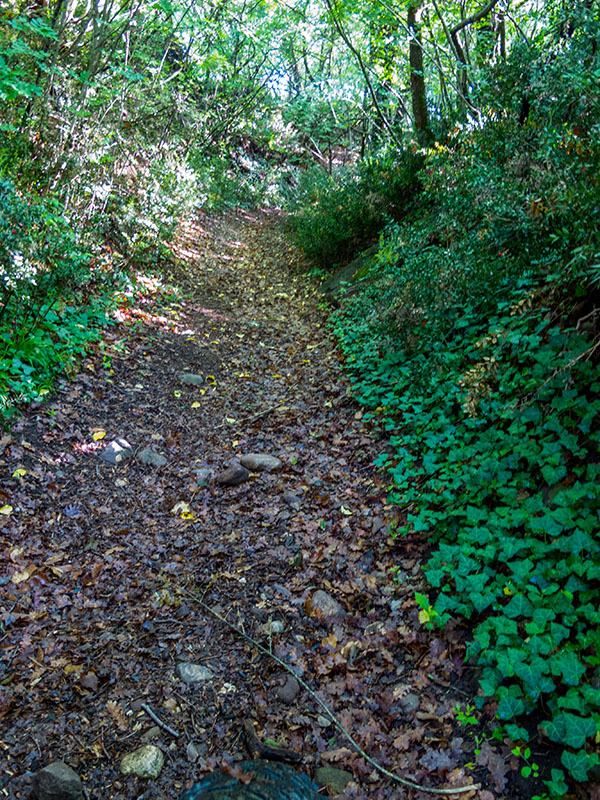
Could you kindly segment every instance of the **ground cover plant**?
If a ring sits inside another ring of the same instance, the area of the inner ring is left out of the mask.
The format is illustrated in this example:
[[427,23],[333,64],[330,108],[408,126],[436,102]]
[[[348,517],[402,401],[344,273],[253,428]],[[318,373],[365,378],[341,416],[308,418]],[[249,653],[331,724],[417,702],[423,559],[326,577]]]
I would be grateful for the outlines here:
[[[520,754],[541,734],[561,746],[560,762],[544,772],[548,796],[562,796],[568,791],[565,777],[584,784],[599,766],[596,744],[600,723],[600,693],[597,680],[600,652],[598,510],[600,382],[597,262],[599,249],[597,164],[599,107],[597,93],[584,93],[589,130],[584,136],[574,119],[555,127],[557,109],[540,107],[527,126],[503,117],[470,134],[459,130],[426,156],[416,214],[387,227],[362,289],[335,314],[334,325],[355,381],[355,395],[379,430],[389,438],[389,448],[376,462],[389,471],[391,496],[407,515],[396,535],[419,531],[433,546],[424,571],[432,591],[418,595],[422,622],[433,628],[463,617],[470,639],[467,656],[481,667],[479,707],[493,702],[501,732]],[[525,761],[525,775],[534,772]]]

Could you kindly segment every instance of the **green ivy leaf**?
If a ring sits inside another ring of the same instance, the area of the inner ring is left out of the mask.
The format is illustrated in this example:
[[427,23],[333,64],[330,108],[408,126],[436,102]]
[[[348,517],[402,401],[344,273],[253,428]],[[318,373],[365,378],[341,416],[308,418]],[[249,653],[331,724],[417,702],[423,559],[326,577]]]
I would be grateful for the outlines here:
[[[525,709],[525,704],[521,697],[516,696],[515,692],[507,691],[500,700],[497,710],[497,716],[502,720],[511,719],[524,713]],[[512,689],[517,688],[512,686],[510,688]]]
[[544,723],[544,727],[547,735],[552,741],[558,742],[574,748],[581,748],[589,737],[595,736],[597,727],[595,720],[591,717],[580,717],[568,712],[561,712],[555,714],[552,720]]
[[576,753],[566,750],[561,755],[561,763],[568,769],[575,781],[582,783],[588,781],[588,774],[589,770],[600,763],[600,759],[596,753],[589,754],[583,748]]
[[560,769],[553,768],[551,771],[552,780],[545,783],[552,796],[560,797],[566,794],[568,790],[568,787],[565,778],[564,772]]
[[544,516],[531,519],[530,523],[532,530],[536,533],[553,537],[559,536],[563,530],[563,525],[549,513]]
[[504,609],[504,613],[510,618],[515,619],[518,617],[526,617],[531,616],[533,609],[531,602],[522,594],[516,594],[511,599],[507,606]]
[[529,741],[529,736],[528,731],[524,728],[512,723],[508,723],[504,726],[507,734],[512,741]]
[[566,683],[571,686],[577,686],[586,671],[586,667],[582,663],[577,654],[572,651],[564,651],[552,655],[550,659],[550,666],[553,675],[561,675]]

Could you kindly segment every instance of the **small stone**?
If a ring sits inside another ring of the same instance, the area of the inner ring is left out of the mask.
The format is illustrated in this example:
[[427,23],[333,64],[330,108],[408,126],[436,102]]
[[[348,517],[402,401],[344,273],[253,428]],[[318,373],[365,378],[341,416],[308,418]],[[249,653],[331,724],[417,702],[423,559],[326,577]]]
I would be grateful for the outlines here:
[[181,373],[179,376],[179,382],[183,384],[197,386],[203,386],[206,382],[205,376],[197,374],[187,373]]
[[278,686],[275,690],[275,694],[281,701],[289,704],[293,702],[299,693],[300,690],[300,686],[296,678],[292,675],[288,675],[283,686]]
[[140,778],[150,779],[154,779],[158,778],[162,770],[164,762],[164,756],[161,750],[154,745],[147,744],[128,754],[121,761],[120,768],[122,775],[135,775]]
[[33,777],[33,791],[38,800],[80,800],[83,796],[81,779],[68,765],[61,761],[55,761],[38,771]]
[[328,728],[331,726],[332,722],[329,718],[322,715],[317,715],[316,721],[319,726],[324,729]]
[[236,486],[248,480],[249,476],[249,471],[243,466],[236,463],[216,476],[216,480],[217,484],[228,487]]
[[110,443],[101,453],[100,457],[109,464],[116,465],[130,458],[133,454],[133,448],[124,438],[117,438]]
[[137,458],[142,464],[161,467],[167,464],[167,460],[166,457],[156,452],[150,448],[146,448],[138,453]]
[[199,468],[196,472],[196,482],[197,486],[202,487],[207,486],[210,480],[211,474],[211,470],[208,468]]
[[271,620],[266,623],[260,627],[261,632],[266,636],[270,636],[282,633],[285,629],[285,626],[283,622],[279,620]]
[[251,454],[247,454],[241,457],[240,462],[245,468],[253,472],[272,471],[279,470],[282,466],[282,461],[276,457],[266,454],[259,454],[253,453]]
[[283,492],[283,498],[284,502],[291,506],[299,506],[302,500],[292,492],[288,490]]
[[343,608],[340,603],[323,590],[317,590],[307,602],[305,608],[311,617],[329,617],[337,615],[341,615],[345,613]]
[[176,671],[178,677],[187,684],[191,685],[204,682],[213,679],[214,674],[209,668],[202,665],[186,662],[181,662],[177,664]]
[[325,788],[335,795],[342,794],[349,783],[354,780],[354,776],[347,771],[327,766],[318,768],[315,773],[314,781],[319,788]]
[[379,634],[384,635],[386,631],[385,624],[381,621],[375,621],[366,625],[364,631],[365,635],[374,635]]
[[141,741],[147,743],[152,741],[160,737],[161,731],[159,727],[155,725],[149,728],[141,737]]

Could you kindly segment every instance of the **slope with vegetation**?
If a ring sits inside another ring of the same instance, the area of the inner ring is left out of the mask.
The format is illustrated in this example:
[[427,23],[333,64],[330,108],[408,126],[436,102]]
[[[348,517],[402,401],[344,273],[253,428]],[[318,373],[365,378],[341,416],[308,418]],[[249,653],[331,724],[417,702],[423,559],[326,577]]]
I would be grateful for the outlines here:
[[[297,238],[323,267],[352,245],[364,246],[379,227],[379,247],[367,271],[363,266],[333,322],[354,379],[354,393],[390,444],[377,462],[389,471],[391,495],[407,514],[398,536],[417,530],[433,548],[424,571],[432,591],[417,596],[426,625],[443,627],[451,618],[465,619],[469,658],[481,668],[479,707],[493,699],[499,724],[494,735],[512,740],[516,754],[528,753],[541,734],[563,749],[547,787],[551,797],[566,793],[565,774],[581,784],[597,773],[600,720],[599,556],[600,332],[599,285],[600,115],[598,23],[583,6],[578,20],[555,20],[531,41],[523,37],[497,69],[484,72],[476,98],[481,124],[458,124],[433,146],[379,158],[377,175],[390,174],[382,192],[363,165],[331,177],[305,178],[304,198],[320,198],[299,208],[292,223]],[[528,758],[522,767],[526,776],[538,771]],[[391,202],[385,193],[392,187],[402,202]],[[382,210],[378,222],[371,221],[374,207]],[[528,99],[523,113],[524,78]]]
[[554,742],[560,762],[545,770],[547,796],[558,797],[598,776],[600,730],[598,509],[600,206],[600,13],[597,0],[574,3],[440,0],[246,2],[159,0],[9,2],[0,12],[0,413],[5,421],[26,403],[46,396],[60,372],[72,377],[85,351],[111,321],[115,302],[133,303],[150,279],[165,284],[176,267],[169,245],[182,217],[232,206],[287,205],[291,232],[323,277],[368,250],[332,319],[358,399],[384,443],[378,463],[388,477],[391,496],[406,517],[395,536],[415,532],[431,545],[425,572],[431,590],[418,594],[422,623],[431,627],[457,626],[481,675],[476,707],[496,711],[495,735],[521,759],[525,778],[539,772],[530,752],[542,742]]

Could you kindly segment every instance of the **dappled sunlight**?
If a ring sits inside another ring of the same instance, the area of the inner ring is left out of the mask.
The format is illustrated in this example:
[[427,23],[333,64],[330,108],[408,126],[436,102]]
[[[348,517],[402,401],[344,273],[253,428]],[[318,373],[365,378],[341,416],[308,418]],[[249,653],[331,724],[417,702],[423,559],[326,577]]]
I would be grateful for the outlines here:
[[83,455],[92,455],[97,454],[103,450],[106,446],[106,442],[100,441],[90,441],[92,442],[75,443],[72,445],[72,449],[75,453],[79,453]]

